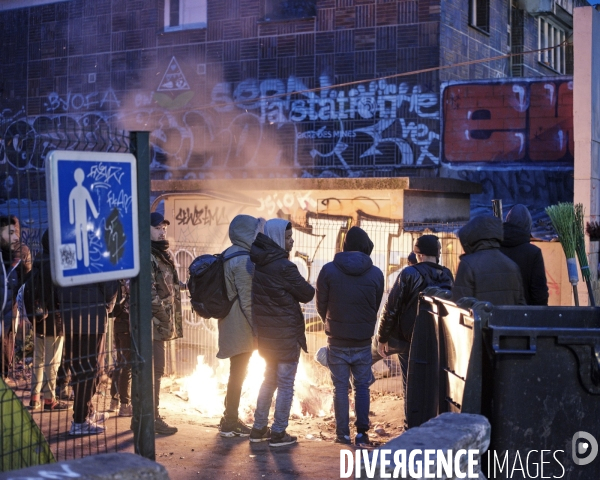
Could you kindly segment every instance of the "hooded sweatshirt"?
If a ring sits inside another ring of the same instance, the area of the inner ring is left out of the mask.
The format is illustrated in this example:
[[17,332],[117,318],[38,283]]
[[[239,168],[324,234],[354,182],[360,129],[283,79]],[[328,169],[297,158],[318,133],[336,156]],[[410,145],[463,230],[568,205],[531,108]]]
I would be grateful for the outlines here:
[[344,251],[336,254],[333,261],[327,264],[321,269],[317,281],[317,310],[324,324],[329,345],[340,347],[365,347],[370,345],[375,328],[378,310],[382,299],[384,287],[384,279],[382,271],[374,265],[369,255],[374,247],[366,232],[357,227],[352,227],[348,233],[344,246]]
[[485,215],[475,217],[459,230],[458,235],[465,253],[461,257],[452,294],[455,301],[465,297],[474,297],[482,301],[488,301],[495,305],[525,305],[521,275],[519,267],[500,251],[500,244],[503,240],[503,228],[501,220],[493,216]]
[[[254,338],[255,334],[252,316],[252,277],[254,273],[254,266],[250,259],[249,255],[240,255],[224,262],[224,270],[227,292],[229,300],[235,300],[227,316],[219,320],[218,325],[219,334],[217,358],[224,359],[254,350]],[[264,219],[246,215],[237,215],[229,225],[229,236],[232,246],[225,250],[224,254],[228,255],[240,251],[248,252],[258,232],[262,231],[264,227]]]
[[525,299],[528,305],[547,305],[549,297],[543,257],[540,249],[530,243],[532,220],[528,209],[523,205],[517,204],[510,211],[503,226],[504,230],[504,239],[501,243],[501,251],[519,266],[523,283]]
[[281,219],[268,220],[265,226],[265,234],[258,234],[251,248],[250,257],[255,264],[255,272],[252,284],[252,296],[253,318],[258,334],[258,347],[260,355],[269,362],[284,363],[293,363],[298,362],[301,347],[306,353],[305,320],[299,303],[308,303],[314,296],[315,290],[301,275],[296,265],[288,259],[289,255],[285,248],[285,231],[289,222]]

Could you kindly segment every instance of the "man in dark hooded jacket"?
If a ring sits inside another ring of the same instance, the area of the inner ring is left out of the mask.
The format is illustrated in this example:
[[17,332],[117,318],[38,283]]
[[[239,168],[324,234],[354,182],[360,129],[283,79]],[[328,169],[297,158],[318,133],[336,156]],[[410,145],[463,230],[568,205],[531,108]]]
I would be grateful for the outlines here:
[[[453,276],[449,269],[438,264],[440,253],[440,245],[438,237],[434,235],[423,235],[416,240],[413,250],[417,257],[418,263],[403,269],[392,287],[381,317],[378,333],[378,340],[379,344],[377,350],[380,356],[384,358],[393,353],[398,353],[402,375],[403,388],[405,392],[408,369],[408,358],[414,325],[417,314],[419,293],[429,286],[436,286],[446,289],[451,289],[453,285]],[[394,341],[393,349],[390,340]]]
[[369,387],[371,376],[371,343],[384,290],[384,277],[380,269],[374,266],[370,256],[374,245],[365,231],[358,227],[352,227],[347,233],[342,252],[336,254],[333,261],[323,267],[317,279],[317,310],[324,323],[328,342],[327,361],[334,387],[334,409],[336,421],[336,443],[350,444],[348,387],[351,374],[354,386],[357,435],[354,442],[358,445],[368,444],[370,397]]
[[500,251],[500,243],[503,239],[503,227],[500,219],[490,215],[482,215],[474,218],[458,231],[458,235],[465,253],[461,257],[452,294],[455,301],[465,297],[474,297],[482,301],[488,301],[495,305],[525,305],[521,275],[519,267]]
[[532,220],[530,213],[524,205],[516,204],[509,212],[503,225],[504,231],[504,239],[501,243],[501,251],[518,265],[522,276],[525,299],[528,305],[548,305],[548,290],[543,257],[540,248],[530,243]]
[[[293,397],[293,388],[301,349],[307,352],[304,317],[299,303],[308,303],[314,296],[315,290],[301,275],[296,265],[288,259],[293,245],[293,234],[291,222],[281,219],[271,219],[265,223],[264,234],[259,233],[250,250],[250,260],[255,263],[255,272],[252,281],[252,315],[254,324],[257,330],[259,354],[266,360],[265,376],[258,395],[254,424],[250,436],[251,443],[269,440],[271,447],[278,447],[295,443],[297,438],[286,433]],[[277,388],[277,394],[273,425],[268,429],[268,416],[274,392]]]

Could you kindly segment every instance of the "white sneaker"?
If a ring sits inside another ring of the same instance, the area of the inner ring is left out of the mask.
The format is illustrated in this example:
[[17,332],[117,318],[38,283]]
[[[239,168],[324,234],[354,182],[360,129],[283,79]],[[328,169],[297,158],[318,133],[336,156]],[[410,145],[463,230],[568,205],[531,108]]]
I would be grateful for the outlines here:
[[69,435],[73,436],[77,436],[98,434],[104,432],[104,427],[100,426],[93,422],[87,419],[82,423],[76,423],[72,421],[70,430]]
[[125,417],[129,417],[133,416],[133,409],[131,404],[121,404],[119,411],[118,416]]
[[106,412],[94,412],[93,414],[89,415],[87,419],[91,422],[96,424],[100,424],[103,423],[110,418],[110,414]]

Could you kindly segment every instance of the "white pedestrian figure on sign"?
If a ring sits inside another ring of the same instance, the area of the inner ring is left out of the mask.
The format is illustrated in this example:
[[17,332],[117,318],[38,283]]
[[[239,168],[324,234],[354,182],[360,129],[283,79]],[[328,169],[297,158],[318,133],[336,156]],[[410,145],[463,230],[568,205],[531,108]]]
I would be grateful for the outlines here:
[[87,212],[87,206],[89,206],[94,218],[98,218],[99,214],[87,188],[82,185],[85,176],[84,172],[81,168],[77,168],[74,173],[74,178],[77,184],[72,190],[69,196],[69,220],[70,224],[75,224],[76,249],[77,259],[79,261],[83,259],[85,267],[89,266],[89,249],[87,233],[88,229]]

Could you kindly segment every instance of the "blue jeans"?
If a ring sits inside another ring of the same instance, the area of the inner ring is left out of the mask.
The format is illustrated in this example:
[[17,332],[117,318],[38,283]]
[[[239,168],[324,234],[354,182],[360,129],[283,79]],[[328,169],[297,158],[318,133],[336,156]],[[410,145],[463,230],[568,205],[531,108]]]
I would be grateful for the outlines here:
[[340,347],[328,346],[328,363],[334,388],[334,409],[336,421],[336,435],[350,435],[349,422],[349,407],[348,390],[350,375],[352,375],[355,394],[355,406],[356,418],[355,425],[359,433],[365,433],[369,428],[369,420],[370,398],[369,387],[372,374],[371,370],[372,358],[370,346],[360,347]]
[[[401,370],[401,377],[403,393],[403,397],[406,402],[407,376],[409,363],[410,343],[393,337],[391,337],[388,342],[388,357],[384,361],[389,368],[390,366],[390,357],[395,354],[397,354]],[[379,355],[377,348],[378,348],[377,334],[373,338],[371,347],[372,357],[372,362],[373,364],[384,358]]]
[[287,427],[293,399],[294,385],[298,362],[292,363],[278,363],[267,361],[263,382],[258,395],[257,404],[254,416],[255,418],[253,427],[256,429],[261,429],[268,425],[268,415],[274,393],[277,389],[277,395],[275,405],[274,421],[271,428],[272,433],[282,433]]

